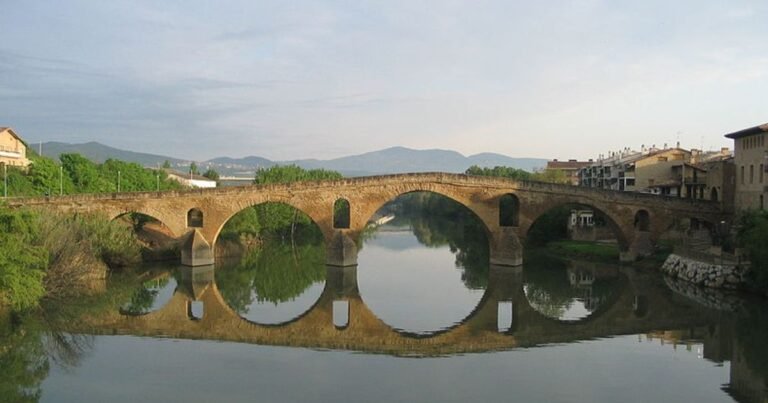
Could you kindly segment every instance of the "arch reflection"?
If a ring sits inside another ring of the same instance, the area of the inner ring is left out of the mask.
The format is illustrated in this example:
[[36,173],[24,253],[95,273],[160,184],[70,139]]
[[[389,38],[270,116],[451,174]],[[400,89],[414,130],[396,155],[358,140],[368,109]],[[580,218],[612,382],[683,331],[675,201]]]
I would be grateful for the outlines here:
[[[426,336],[444,331],[463,321],[479,303],[487,284],[489,246],[483,222],[468,209],[452,199],[430,192],[412,192],[398,197],[386,204],[375,214],[358,255],[360,284],[366,305],[383,321],[399,331],[416,336]],[[440,293],[429,292],[440,288]]]

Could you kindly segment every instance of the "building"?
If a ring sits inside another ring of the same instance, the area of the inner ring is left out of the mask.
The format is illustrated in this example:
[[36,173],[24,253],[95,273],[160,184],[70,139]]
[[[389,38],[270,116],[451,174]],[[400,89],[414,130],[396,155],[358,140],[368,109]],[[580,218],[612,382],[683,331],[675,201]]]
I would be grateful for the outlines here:
[[734,163],[736,171],[735,196],[735,210],[762,209],[768,209],[768,187],[768,138],[768,123],[728,134],[724,136],[733,139],[735,152]]
[[206,177],[189,173],[184,173],[177,171],[169,169],[163,169],[163,171],[167,173],[169,179],[174,180],[180,183],[185,186],[195,188],[214,188],[217,186],[217,182]]
[[567,161],[559,161],[556,159],[547,162],[546,170],[556,170],[563,171],[572,186],[573,185],[577,186],[580,184],[579,175],[579,171],[583,168],[592,164],[593,160],[587,161],[578,161],[574,159],[570,159]]
[[635,191],[683,198],[704,199],[711,198],[711,188],[715,188],[719,201],[719,196],[727,185],[725,175],[731,171],[719,166],[717,181],[708,181],[708,169],[728,160],[731,156],[730,150],[726,148],[713,152],[703,152],[695,149],[689,150],[680,148],[679,144],[670,148],[643,147],[640,152],[627,149],[617,152],[609,153],[607,157],[600,156],[596,162],[579,170],[580,181],[583,186],[622,191]]
[[15,166],[25,168],[29,165],[30,161],[26,158],[27,146],[23,141],[11,128],[5,127],[0,127],[0,165]]
[[643,157],[644,153],[627,149],[616,152],[612,152],[607,155],[600,155],[597,160],[592,162],[579,170],[579,185],[588,187],[611,190],[630,191],[635,190],[634,162]]

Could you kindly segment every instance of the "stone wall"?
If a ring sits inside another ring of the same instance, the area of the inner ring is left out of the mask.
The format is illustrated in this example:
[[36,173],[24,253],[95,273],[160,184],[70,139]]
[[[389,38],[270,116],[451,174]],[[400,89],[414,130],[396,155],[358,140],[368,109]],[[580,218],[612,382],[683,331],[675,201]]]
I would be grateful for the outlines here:
[[736,289],[746,282],[748,266],[741,264],[728,263],[726,262],[721,263],[703,262],[675,254],[670,254],[664,263],[661,268],[662,273],[700,286],[715,288]]

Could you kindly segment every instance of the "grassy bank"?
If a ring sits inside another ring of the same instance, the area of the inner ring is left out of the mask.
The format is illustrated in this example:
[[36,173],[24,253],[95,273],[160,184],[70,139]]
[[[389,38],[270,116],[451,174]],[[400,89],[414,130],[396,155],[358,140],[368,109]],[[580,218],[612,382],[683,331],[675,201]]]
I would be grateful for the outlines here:
[[[569,258],[594,261],[598,262],[615,263],[619,262],[620,252],[618,246],[614,243],[605,243],[582,241],[562,240],[548,242],[544,247],[536,248],[543,252]],[[661,266],[668,256],[672,251],[672,246],[666,243],[660,242],[653,254],[639,258],[633,265],[642,268],[656,269]]]
[[619,257],[619,250],[616,244],[566,240],[548,242],[544,248],[548,252],[567,257],[592,260],[610,262],[614,263],[618,261]]

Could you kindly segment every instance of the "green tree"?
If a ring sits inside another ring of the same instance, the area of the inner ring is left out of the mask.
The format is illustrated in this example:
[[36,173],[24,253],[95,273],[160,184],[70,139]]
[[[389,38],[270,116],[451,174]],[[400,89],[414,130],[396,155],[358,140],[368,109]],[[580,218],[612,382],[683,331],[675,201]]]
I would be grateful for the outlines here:
[[190,166],[189,167],[189,171],[190,173],[195,175],[199,174],[199,172],[197,164],[195,162],[191,162]]
[[527,171],[510,167],[502,166],[496,166],[492,168],[482,167],[475,165],[473,165],[465,171],[465,174],[479,176],[488,176],[508,178],[518,180],[532,180],[533,174]]
[[212,168],[208,168],[204,174],[203,172],[203,176],[212,180],[217,181],[220,179],[220,175],[217,171]]
[[35,244],[38,233],[37,218],[33,212],[13,210],[0,208],[0,305],[7,304],[12,306],[14,310],[21,311],[37,305],[38,301],[45,293],[43,281],[48,262],[48,254],[45,249]]
[[746,249],[749,257],[751,266],[750,274],[754,286],[763,292],[768,292],[768,248],[766,248],[766,240],[768,240],[768,211],[760,210],[762,211],[750,211],[743,213],[739,219],[740,228],[738,232],[738,241],[741,246]]
[[169,161],[167,160],[165,160],[162,165],[162,168],[165,169],[170,169],[171,167],[171,165]]
[[114,182],[108,180],[102,177],[96,164],[82,156],[78,154],[62,154],[60,157],[64,171],[70,178],[74,186],[77,193],[88,193],[111,192],[115,191],[117,187],[116,180],[116,176]]
[[562,184],[571,184],[570,180],[565,173],[565,171],[557,169],[545,169],[534,172],[531,179],[536,181],[553,183]]

